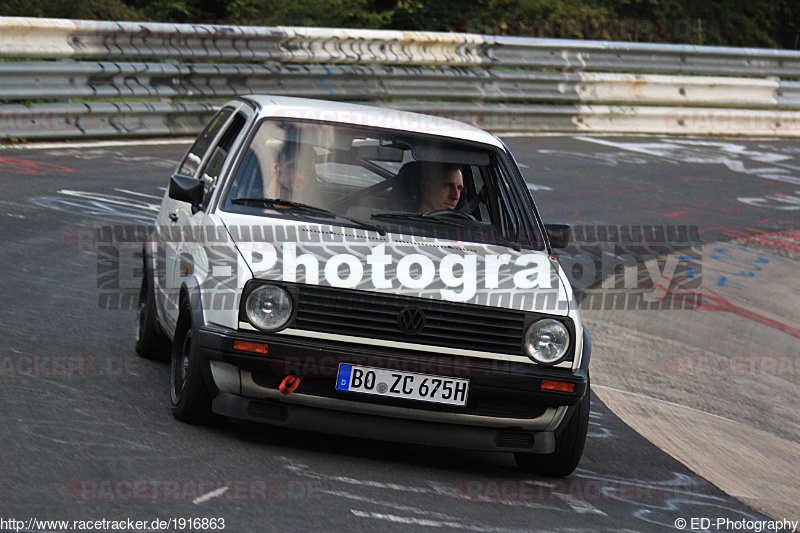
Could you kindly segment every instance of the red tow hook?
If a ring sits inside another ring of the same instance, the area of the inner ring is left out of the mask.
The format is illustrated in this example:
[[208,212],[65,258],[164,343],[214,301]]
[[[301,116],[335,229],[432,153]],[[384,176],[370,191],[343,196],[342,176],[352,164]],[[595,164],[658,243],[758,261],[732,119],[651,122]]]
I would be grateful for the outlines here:
[[292,375],[287,375],[283,380],[279,386],[279,389],[282,394],[287,395],[292,394],[299,386],[302,379],[303,378]]

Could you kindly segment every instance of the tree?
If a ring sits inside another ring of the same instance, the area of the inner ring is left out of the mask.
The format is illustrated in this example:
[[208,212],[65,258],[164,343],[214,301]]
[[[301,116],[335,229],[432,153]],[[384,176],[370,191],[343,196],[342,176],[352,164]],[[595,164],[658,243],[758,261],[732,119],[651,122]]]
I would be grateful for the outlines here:
[[228,0],[229,16],[232,20],[242,23],[254,23],[259,24],[268,23],[292,26],[327,27],[360,28],[381,28],[385,26],[389,17],[388,13],[375,10],[375,6],[368,0]]
[[28,0],[24,5],[18,0],[0,0],[0,15],[111,20],[147,20],[163,22],[203,22],[225,24],[279,25],[355,28],[383,28],[417,31],[454,31],[498,35],[627,41],[663,42],[753,47],[777,47],[796,49],[800,48],[800,3],[796,0],[720,0],[716,2],[702,2],[695,0],[503,0],[137,0]]
[[134,8],[120,0],[29,0],[23,3],[16,0],[0,0],[0,16],[39,17],[96,20],[142,20],[143,15]]

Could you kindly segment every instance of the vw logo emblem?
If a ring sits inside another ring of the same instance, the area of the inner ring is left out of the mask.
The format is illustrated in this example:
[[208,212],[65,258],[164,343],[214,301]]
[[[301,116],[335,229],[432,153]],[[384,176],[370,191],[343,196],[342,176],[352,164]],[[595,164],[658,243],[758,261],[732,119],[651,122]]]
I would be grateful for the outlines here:
[[420,309],[416,307],[406,307],[399,313],[397,321],[399,328],[404,332],[411,335],[418,333],[425,327],[426,320],[425,313]]

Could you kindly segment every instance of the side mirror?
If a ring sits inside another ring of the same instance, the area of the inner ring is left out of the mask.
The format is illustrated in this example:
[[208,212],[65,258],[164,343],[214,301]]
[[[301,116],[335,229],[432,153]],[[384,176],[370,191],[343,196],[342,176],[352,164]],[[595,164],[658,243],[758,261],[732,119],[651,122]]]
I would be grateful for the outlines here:
[[179,201],[190,203],[194,209],[198,209],[203,199],[204,191],[204,184],[203,180],[179,174],[174,174],[171,178],[168,191],[169,197]]
[[571,237],[571,227],[567,224],[545,224],[545,229],[552,248],[560,249],[565,248],[569,245]]

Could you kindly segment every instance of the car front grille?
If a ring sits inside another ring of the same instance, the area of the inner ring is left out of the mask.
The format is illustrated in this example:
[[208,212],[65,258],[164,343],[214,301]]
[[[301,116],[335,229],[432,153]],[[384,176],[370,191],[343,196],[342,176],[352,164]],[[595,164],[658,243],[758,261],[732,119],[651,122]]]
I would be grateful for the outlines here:
[[[298,284],[298,310],[293,328],[298,329],[369,338],[506,354],[522,355],[522,338],[525,321],[525,313],[513,310],[367,292]],[[425,313],[425,327],[417,333],[411,334],[401,331],[398,321],[399,313],[406,308],[417,308]]]

